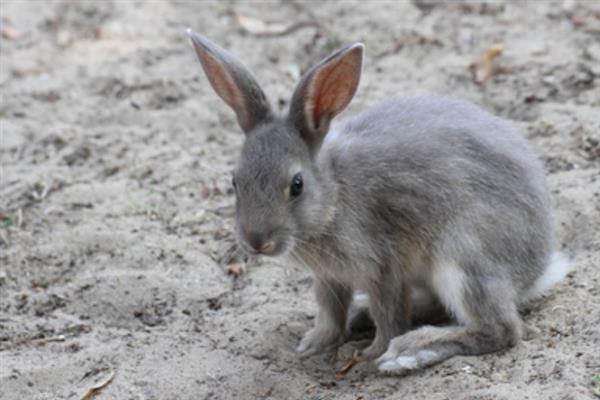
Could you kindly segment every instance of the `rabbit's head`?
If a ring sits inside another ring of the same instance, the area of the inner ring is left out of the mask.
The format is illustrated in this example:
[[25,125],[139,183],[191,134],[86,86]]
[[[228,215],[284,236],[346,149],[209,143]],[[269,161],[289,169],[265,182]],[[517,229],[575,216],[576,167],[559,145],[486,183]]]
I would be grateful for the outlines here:
[[333,201],[327,178],[316,167],[315,161],[332,119],[348,105],[357,89],[361,72],[363,44],[354,44],[338,50],[309,70],[302,79],[292,97],[288,115],[281,117],[274,114],[264,93],[251,73],[230,54],[206,38],[192,31],[188,31],[200,62],[214,90],[236,112],[238,123],[247,136],[239,160],[233,174],[233,183],[236,195],[236,235],[241,246],[248,252],[275,255],[281,254],[293,248],[296,241],[323,227],[331,211]]

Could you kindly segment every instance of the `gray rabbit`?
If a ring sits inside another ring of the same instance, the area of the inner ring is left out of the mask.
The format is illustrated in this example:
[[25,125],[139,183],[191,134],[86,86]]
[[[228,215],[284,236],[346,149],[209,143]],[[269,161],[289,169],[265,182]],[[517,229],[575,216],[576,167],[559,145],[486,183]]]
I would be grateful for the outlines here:
[[[188,30],[199,60],[214,90],[235,112],[246,137],[234,175],[236,199],[236,236],[241,247],[251,254],[282,255],[312,269],[318,310],[314,329],[309,330],[298,346],[299,353],[310,354],[334,348],[344,342],[349,308],[356,293],[366,293],[368,310],[377,330],[373,343],[362,352],[364,359],[373,359],[381,371],[404,371],[426,367],[455,355],[472,355],[496,351],[517,344],[522,331],[518,309],[564,277],[569,270],[566,258],[552,249],[551,205],[543,167],[522,136],[504,121],[467,102],[447,97],[409,97],[392,99],[340,123],[331,122],[350,102],[358,87],[363,57],[363,44],[352,44],[335,52],[308,71],[295,89],[287,116],[276,115],[252,74],[234,57],[203,36]],[[415,289],[439,301],[456,322],[450,326],[426,326],[409,331]]]

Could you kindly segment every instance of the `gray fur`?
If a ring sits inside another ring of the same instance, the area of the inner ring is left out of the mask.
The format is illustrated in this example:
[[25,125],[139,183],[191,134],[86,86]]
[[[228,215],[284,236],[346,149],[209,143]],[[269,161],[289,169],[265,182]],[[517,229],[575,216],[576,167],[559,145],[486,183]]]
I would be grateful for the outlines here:
[[[291,117],[268,118],[249,133],[235,172],[237,205],[236,230],[240,244],[254,254],[260,246],[249,244],[249,239],[273,242],[268,255],[284,255],[314,271],[316,297],[319,309],[315,327],[303,338],[298,350],[309,355],[340,344],[345,337],[346,315],[354,292],[367,293],[370,313],[376,327],[376,339],[363,353],[367,359],[376,359],[380,369],[397,371],[425,367],[457,354],[477,354],[499,350],[518,342],[521,328],[517,308],[530,298],[526,295],[548,269],[552,250],[550,203],[543,167],[522,136],[506,122],[463,100],[441,97],[406,97],[389,100],[339,124],[333,123],[328,132],[311,131],[308,140],[297,103],[309,100],[306,95],[294,96]],[[456,325],[442,328],[427,326],[408,332],[411,321],[411,292],[417,287],[435,297],[454,318]],[[287,191],[293,176],[300,171],[305,181],[302,196],[290,200]],[[302,80],[301,89],[309,77],[335,57],[346,57],[343,49],[319,64]]]

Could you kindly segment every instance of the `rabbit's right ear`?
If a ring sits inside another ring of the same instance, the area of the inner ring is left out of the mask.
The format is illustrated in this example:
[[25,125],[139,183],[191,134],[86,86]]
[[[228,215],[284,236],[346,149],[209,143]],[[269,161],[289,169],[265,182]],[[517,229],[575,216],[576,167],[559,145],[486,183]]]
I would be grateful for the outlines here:
[[271,109],[269,103],[264,93],[250,71],[245,67],[232,55],[205,37],[188,28],[187,32],[191,39],[199,60],[212,86],[216,92],[236,113],[238,122],[244,132],[248,133],[259,124],[271,117]]
[[313,154],[318,150],[329,128],[330,122],[338,114],[350,103],[358,87],[362,68],[362,62],[364,47],[361,43],[354,43],[335,52],[308,71],[302,79],[293,95],[290,106],[289,121],[297,128]]

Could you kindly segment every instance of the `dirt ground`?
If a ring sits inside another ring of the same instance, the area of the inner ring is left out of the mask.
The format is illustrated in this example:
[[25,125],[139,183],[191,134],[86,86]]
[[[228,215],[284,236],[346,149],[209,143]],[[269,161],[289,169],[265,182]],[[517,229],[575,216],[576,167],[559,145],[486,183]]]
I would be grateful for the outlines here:
[[[79,399],[93,386],[111,380],[97,395],[98,399],[591,399],[600,369],[600,1],[454,2],[418,1],[372,2],[112,1],[2,1],[0,59],[1,118],[0,249],[0,399]],[[381,375],[367,365],[360,365],[338,382],[333,375],[360,343],[348,342],[334,359],[329,354],[301,360],[293,349],[316,315],[309,272],[268,259],[249,260],[246,271],[237,279],[227,274],[234,208],[229,176],[243,139],[232,113],[213,92],[200,69],[184,31],[188,26],[203,33],[238,55],[255,72],[275,106],[284,109],[300,74],[312,63],[343,43],[360,40],[367,45],[363,79],[354,102],[344,115],[352,115],[391,96],[424,93],[462,96],[511,121],[521,129],[546,163],[556,208],[557,245],[572,256],[575,271],[523,316],[528,332],[523,343],[505,352],[477,357],[457,357],[432,368],[403,377]],[[495,44],[503,45],[494,74],[484,85],[475,84],[469,65]]]

